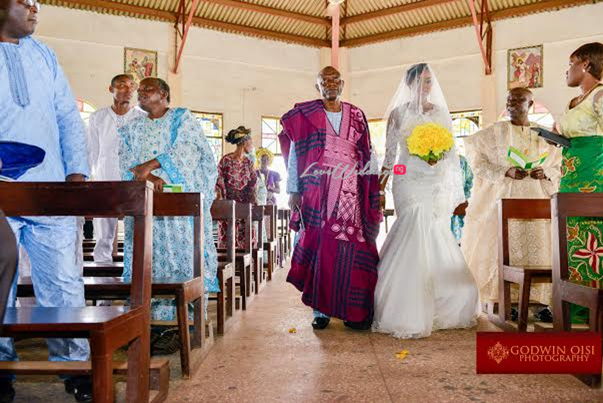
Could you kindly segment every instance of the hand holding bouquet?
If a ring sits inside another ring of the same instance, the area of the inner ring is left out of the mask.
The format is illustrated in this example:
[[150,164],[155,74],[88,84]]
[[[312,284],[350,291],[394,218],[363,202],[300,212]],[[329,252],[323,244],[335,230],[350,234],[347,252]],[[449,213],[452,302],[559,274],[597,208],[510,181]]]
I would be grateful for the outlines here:
[[431,165],[442,159],[445,153],[451,149],[454,144],[454,140],[451,132],[443,126],[433,123],[428,123],[415,127],[411,134],[407,139],[407,145],[409,153],[422,159]]

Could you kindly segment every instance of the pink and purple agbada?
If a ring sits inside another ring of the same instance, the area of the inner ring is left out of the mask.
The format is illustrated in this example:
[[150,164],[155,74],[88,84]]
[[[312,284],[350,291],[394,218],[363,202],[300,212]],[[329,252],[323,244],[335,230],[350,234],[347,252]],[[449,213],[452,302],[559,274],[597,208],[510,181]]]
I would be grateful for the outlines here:
[[[339,134],[335,132],[327,118],[322,99],[298,104],[281,119],[283,130],[279,137],[284,157],[288,161],[291,143],[294,142],[298,164],[299,190],[302,196],[303,229],[293,254],[291,268],[287,280],[303,293],[302,302],[324,314],[352,322],[372,321],[374,291],[377,280],[378,251],[375,242],[382,216],[379,204],[379,175],[333,174],[310,175],[316,170],[325,171],[332,170],[338,166],[361,171],[370,162],[371,154],[370,138],[367,121],[362,111],[349,103],[342,103],[342,119]],[[293,229],[298,229],[299,223],[292,220]]]

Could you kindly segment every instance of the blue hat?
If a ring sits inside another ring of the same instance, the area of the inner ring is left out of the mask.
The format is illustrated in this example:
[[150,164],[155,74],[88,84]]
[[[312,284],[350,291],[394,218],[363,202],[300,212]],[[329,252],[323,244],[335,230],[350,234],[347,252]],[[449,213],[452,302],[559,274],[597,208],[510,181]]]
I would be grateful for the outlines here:
[[39,165],[43,162],[45,155],[45,151],[37,146],[17,142],[7,141],[0,141],[0,159],[1,163],[0,170],[0,175],[13,179],[17,179],[30,169]]

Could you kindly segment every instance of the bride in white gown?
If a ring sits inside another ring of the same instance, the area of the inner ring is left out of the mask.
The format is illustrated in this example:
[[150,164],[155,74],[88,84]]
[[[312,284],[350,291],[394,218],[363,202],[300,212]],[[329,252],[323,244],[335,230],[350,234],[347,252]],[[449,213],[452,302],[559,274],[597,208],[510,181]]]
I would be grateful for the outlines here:
[[451,149],[434,166],[417,157],[409,155],[406,140],[416,126],[428,123],[436,123],[451,130],[451,118],[444,97],[433,72],[427,64],[417,64],[408,70],[389,111],[384,169],[391,169],[398,155],[397,164],[406,165],[406,175],[393,175],[393,196],[397,217],[380,252],[379,275],[375,293],[375,312],[372,331],[390,334],[399,338],[418,338],[431,336],[432,331],[442,329],[474,327],[479,310],[478,288],[450,228],[451,215],[456,207],[465,201],[463,189],[463,177],[456,148]]

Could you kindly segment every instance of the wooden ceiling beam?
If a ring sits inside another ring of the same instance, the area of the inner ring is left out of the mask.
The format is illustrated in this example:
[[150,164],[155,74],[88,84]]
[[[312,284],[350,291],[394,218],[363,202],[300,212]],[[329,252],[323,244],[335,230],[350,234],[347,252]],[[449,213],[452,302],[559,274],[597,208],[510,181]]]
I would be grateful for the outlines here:
[[105,10],[114,11],[148,17],[159,20],[170,21],[175,22],[177,19],[177,15],[171,12],[167,11],[117,2],[106,0],[70,0],[68,1],[61,1],[59,5],[66,7],[75,8],[72,6],[78,6],[90,8],[96,11]]
[[395,14],[403,13],[420,9],[453,2],[457,1],[459,0],[422,0],[397,6],[366,13],[356,15],[344,18],[340,21],[342,26],[387,16]]
[[[391,31],[374,35],[344,40],[341,44],[342,47],[355,47],[388,40],[446,30],[472,25],[473,21],[471,16],[419,26]],[[554,10],[560,8],[567,8],[587,4],[592,4],[594,0],[548,0],[542,2],[521,6],[514,7],[494,12],[490,11],[490,17],[491,21],[506,19],[534,13]]]
[[[300,44],[315,47],[330,47],[330,42],[323,39],[303,36],[239,25],[231,23],[213,20],[200,17],[193,17],[192,24],[196,26],[215,28],[226,31],[235,32],[282,41]],[[146,17],[158,20],[174,22],[178,20],[177,14],[167,11],[121,3],[107,0],[69,0],[61,4],[69,7],[78,6],[90,8],[99,11],[103,10],[114,11],[125,13],[140,17]]]
[[314,47],[330,47],[330,42],[324,39],[301,36],[275,31],[256,28],[229,23],[197,17],[193,17],[193,24],[202,27],[209,27],[256,36],[264,37],[289,42],[297,43]]
[[277,8],[260,5],[237,0],[204,0],[205,3],[217,4],[233,8],[243,9],[243,10],[267,14],[305,22],[320,25],[330,26],[331,22],[326,18],[318,17],[311,15],[293,12]]

